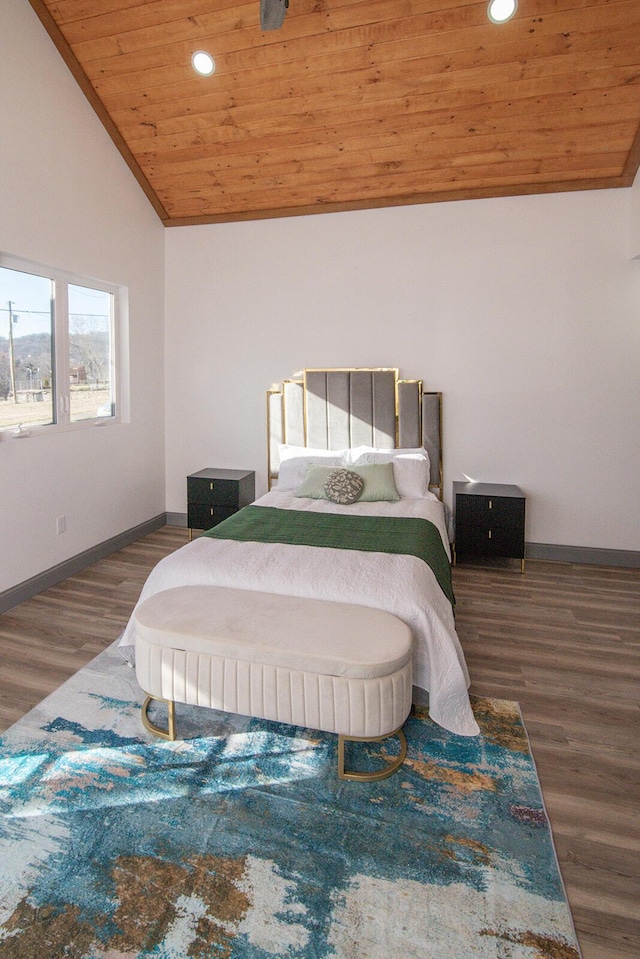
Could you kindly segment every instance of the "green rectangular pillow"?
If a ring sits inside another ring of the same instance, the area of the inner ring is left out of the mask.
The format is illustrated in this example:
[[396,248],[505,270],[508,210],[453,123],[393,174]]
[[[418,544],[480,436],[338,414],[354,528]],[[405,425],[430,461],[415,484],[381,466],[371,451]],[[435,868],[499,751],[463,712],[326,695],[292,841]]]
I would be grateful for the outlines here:
[[[393,501],[398,501],[400,497],[395,486],[392,462],[383,464],[372,464],[348,468],[362,477],[364,484],[364,491],[356,502]],[[295,497],[303,497],[315,499],[327,499],[324,490],[324,485],[329,475],[336,470],[336,466],[329,466],[309,465],[304,480],[294,493]]]

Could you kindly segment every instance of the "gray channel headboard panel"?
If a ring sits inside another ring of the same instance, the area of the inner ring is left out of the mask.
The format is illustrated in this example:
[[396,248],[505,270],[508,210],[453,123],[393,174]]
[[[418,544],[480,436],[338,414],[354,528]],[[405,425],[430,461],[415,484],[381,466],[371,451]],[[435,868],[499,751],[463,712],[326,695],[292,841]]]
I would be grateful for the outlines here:
[[267,398],[269,487],[279,474],[278,443],[322,449],[342,449],[366,445],[384,449],[425,447],[429,453],[431,464],[431,485],[442,497],[441,397],[440,393],[423,393],[421,380],[400,380],[396,368],[354,369],[306,369],[299,378],[284,381],[281,387],[269,389]]

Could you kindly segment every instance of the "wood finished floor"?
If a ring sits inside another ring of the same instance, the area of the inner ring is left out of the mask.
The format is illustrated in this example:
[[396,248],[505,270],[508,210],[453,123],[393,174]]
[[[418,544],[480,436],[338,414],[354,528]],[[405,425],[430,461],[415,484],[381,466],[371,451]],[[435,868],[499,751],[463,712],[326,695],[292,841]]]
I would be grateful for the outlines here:
[[[519,701],[527,726],[584,959],[637,959],[640,955],[640,570],[529,561],[523,577],[517,564],[490,569],[467,565],[454,568],[458,631],[469,666],[474,694]],[[0,616],[0,729],[5,729],[117,637],[125,624],[149,570],[165,555],[187,542],[187,531],[166,526]]]

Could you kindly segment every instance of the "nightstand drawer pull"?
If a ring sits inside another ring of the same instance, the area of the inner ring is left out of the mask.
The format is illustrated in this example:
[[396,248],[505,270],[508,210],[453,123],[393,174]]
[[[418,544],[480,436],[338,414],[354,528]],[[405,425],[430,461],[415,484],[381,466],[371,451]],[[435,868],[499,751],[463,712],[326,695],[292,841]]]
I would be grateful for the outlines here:
[[490,499],[489,502],[488,507],[491,511],[492,507],[492,500]]
[[488,532],[488,538],[491,539],[492,537],[492,532],[490,529]]
[[210,490],[213,491],[214,489],[214,485],[212,481],[210,484]]

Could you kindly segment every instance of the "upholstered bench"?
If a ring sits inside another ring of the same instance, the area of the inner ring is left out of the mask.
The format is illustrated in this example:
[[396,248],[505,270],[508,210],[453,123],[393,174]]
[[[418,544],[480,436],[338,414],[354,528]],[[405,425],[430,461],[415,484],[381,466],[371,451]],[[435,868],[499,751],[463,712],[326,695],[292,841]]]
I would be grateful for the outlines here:
[[[137,679],[146,696],[141,718],[148,731],[171,740],[176,739],[175,702],[191,704],[338,734],[338,775],[344,779],[378,780],[394,772],[404,761],[407,745],[401,728],[412,706],[412,635],[407,625],[389,613],[367,607],[306,598],[203,585],[177,587],[156,594],[141,603],[135,611]],[[400,753],[381,769],[373,772],[345,772],[345,740],[380,741],[393,734],[400,738]],[[168,703],[168,728],[164,731],[150,721],[147,710],[154,699]]]

